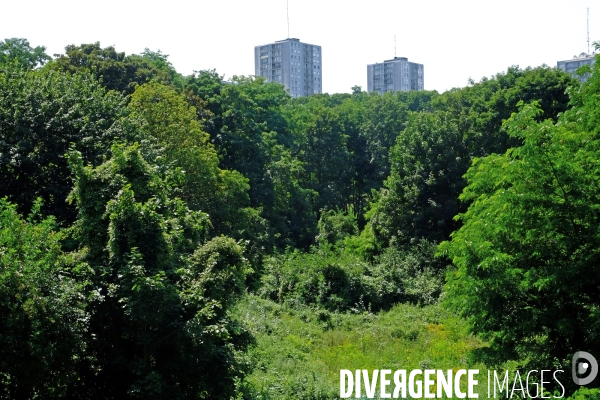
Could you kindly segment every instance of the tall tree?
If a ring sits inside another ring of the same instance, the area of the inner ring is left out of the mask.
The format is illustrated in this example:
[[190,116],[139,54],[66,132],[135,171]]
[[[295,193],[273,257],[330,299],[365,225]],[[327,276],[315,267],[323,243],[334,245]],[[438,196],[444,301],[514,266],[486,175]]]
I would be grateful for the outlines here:
[[173,165],[183,168],[185,172],[185,182],[182,187],[182,197],[192,209],[201,210],[208,213],[218,233],[231,234],[236,215],[249,205],[247,180],[239,172],[220,169],[217,153],[207,133],[203,132],[195,109],[187,103],[185,98],[173,89],[156,82],[139,86],[131,97],[129,107],[132,111],[132,118],[140,118],[143,122],[142,128],[152,137],[158,140],[158,145],[164,148],[164,154]]
[[407,244],[420,239],[435,241],[442,241],[456,228],[453,217],[460,211],[458,197],[464,186],[462,176],[471,161],[464,141],[451,115],[443,112],[435,113],[419,113],[412,115],[407,127],[399,136],[396,144],[390,152],[392,171],[380,193],[378,200],[370,214],[370,228],[374,231],[380,246],[386,247],[392,243]]
[[272,183],[266,174],[265,167],[269,161],[269,152],[270,138],[275,137],[275,143],[282,141],[285,134],[285,123],[280,110],[282,105],[288,100],[289,96],[281,85],[266,82],[261,78],[234,77],[233,84],[224,86],[219,96],[221,111],[217,125],[221,128],[211,136],[221,156],[221,165],[226,169],[235,170],[240,172],[250,180],[250,197],[252,206],[256,207],[269,204],[272,200]]
[[135,55],[127,55],[123,52],[117,52],[113,46],[102,48],[99,42],[91,44],[71,45],[65,46],[65,54],[59,55],[50,66],[53,69],[73,73],[84,70],[92,73],[101,79],[103,85],[109,90],[115,90],[127,94],[131,94],[137,85],[149,82],[154,79],[166,84],[174,84],[173,79],[178,76],[168,64],[167,56],[157,52],[152,52],[146,49],[145,56]]
[[211,235],[216,236],[224,234],[247,243],[247,254],[255,267],[259,265],[265,248],[269,246],[269,230],[265,226],[265,222],[257,210],[250,208],[249,189],[248,179],[237,171],[224,170],[219,167],[219,159],[215,148],[209,140],[208,134],[202,131],[201,123],[197,118],[197,110],[186,102],[187,98],[177,92],[174,88],[154,82],[137,87],[128,106],[132,112],[130,117],[142,120],[141,129],[157,141],[157,145],[163,149],[161,153],[173,167],[183,168],[185,178],[181,185],[180,195],[191,209],[208,213],[211,221]]
[[178,182],[182,180],[181,171],[148,164],[136,146],[128,147],[114,145],[110,159],[98,167],[85,166],[79,152],[70,152],[70,164],[76,176],[72,198],[78,206],[79,216],[74,232],[81,245],[81,256],[93,268],[92,289],[99,296],[91,304],[90,332],[94,338],[88,351],[96,357],[87,369],[82,369],[76,396],[83,398],[121,399],[126,398],[182,399],[201,398],[229,398],[235,394],[235,380],[243,376],[248,367],[239,356],[252,339],[244,329],[228,317],[228,309],[244,292],[244,281],[247,267],[242,248],[232,239],[221,236],[206,242],[206,229],[209,223],[206,214],[188,209],[183,201],[175,196]]
[[484,78],[479,83],[460,89],[454,89],[434,98],[431,105],[436,109],[450,112],[455,118],[458,126],[468,144],[472,156],[479,157],[494,153],[503,153],[507,149],[520,144],[517,138],[510,137],[502,126],[503,122],[516,112],[519,101],[529,102],[538,101],[543,111],[539,118],[543,120],[550,118],[556,121],[558,115],[569,108],[569,97],[566,90],[570,87],[578,86],[579,82],[566,73],[546,66],[522,69],[516,66],[508,68],[506,72],[497,74],[489,78]]
[[508,148],[520,145],[522,138],[508,134],[503,122],[517,109],[517,102],[539,100],[543,110],[538,119],[549,118],[555,120],[561,112],[568,110],[568,96],[564,93],[572,84],[575,88],[579,84],[566,74],[544,66],[539,68],[522,70],[516,67],[464,89],[455,89],[433,98],[430,104],[431,110],[413,116],[390,153],[391,174],[369,213],[370,222],[369,231],[373,234],[378,246],[386,247],[390,242],[409,243],[413,240],[422,238],[437,242],[447,239],[452,231],[461,225],[452,218],[465,207],[458,200],[458,195],[466,183],[463,177],[474,157],[505,152]]
[[108,152],[113,140],[135,140],[136,131],[126,117],[125,99],[118,93],[109,93],[91,76],[83,72],[71,75],[46,70],[29,72],[12,67],[0,71],[0,179],[3,183],[0,188],[0,197],[6,196],[10,201],[18,205],[21,212],[28,213],[37,197],[44,199],[42,210],[44,214],[54,214],[61,222],[74,220],[75,211],[65,203],[72,185],[69,169],[64,155],[73,142],[86,161],[97,165]]
[[22,68],[29,70],[42,66],[47,62],[51,60],[51,57],[45,53],[46,48],[43,46],[37,46],[33,49],[25,38],[8,38],[3,41],[0,41],[0,66],[12,63],[17,63]]
[[189,104],[196,108],[198,120],[202,122],[204,130],[210,134],[213,142],[214,142],[221,128],[220,121],[220,115],[222,111],[220,100],[220,93],[225,84],[222,76],[218,75],[215,70],[206,70],[204,71],[194,71],[194,73],[184,78],[182,92]]
[[600,87],[600,70],[597,65],[591,79],[578,90],[574,90],[573,109],[566,112],[554,124],[552,120],[539,121],[542,111],[538,104],[526,105],[506,123],[508,133],[522,141],[523,145],[498,155],[477,159],[466,175],[468,184],[460,198],[471,203],[469,209],[459,217],[464,226],[452,235],[452,240],[441,245],[441,252],[450,256],[456,268],[449,276],[447,301],[449,305],[469,319],[475,332],[481,333],[491,341],[491,354],[496,362],[513,358],[532,367],[555,365],[569,366],[574,349],[597,353],[600,349],[600,336],[595,328],[599,322],[597,310],[599,306],[596,294],[599,283],[597,267],[600,261],[598,225],[599,221],[598,205],[600,201],[600,166],[597,161],[600,149],[596,125],[592,122],[598,117],[587,108],[595,108]]
[[319,194],[315,201],[314,210],[318,212],[323,209],[347,208],[350,197],[350,186],[351,172],[349,168],[349,155],[347,147],[347,136],[339,114],[336,109],[331,109],[318,106],[305,110],[305,119],[301,138],[299,144],[299,153],[298,158],[303,162],[306,173],[305,185]]

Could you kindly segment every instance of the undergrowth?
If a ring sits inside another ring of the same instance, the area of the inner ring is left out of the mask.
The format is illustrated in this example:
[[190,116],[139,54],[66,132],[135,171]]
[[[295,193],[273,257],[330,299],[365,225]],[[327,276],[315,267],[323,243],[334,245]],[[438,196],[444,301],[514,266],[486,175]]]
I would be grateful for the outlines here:
[[[478,368],[485,371],[485,366],[470,364],[468,356],[470,350],[484,346],[482,341],[468,334],[465,322],[453,316],[437,305],[422,307],[406,304],[395,305],[388,311],[376,314],[365,311],[358,313],[338,313],[306,306],[291,307],[249,294],[235,309],[234,317],[245,325],[256,338],[256,345],[249,353],[254,366],[254,371],[243,384],[244,397],[251,399],[324,399],[340,398],[340,370],[372,369],[447,369]],[[479,387],[482,391],[486,388],[481,380]]]

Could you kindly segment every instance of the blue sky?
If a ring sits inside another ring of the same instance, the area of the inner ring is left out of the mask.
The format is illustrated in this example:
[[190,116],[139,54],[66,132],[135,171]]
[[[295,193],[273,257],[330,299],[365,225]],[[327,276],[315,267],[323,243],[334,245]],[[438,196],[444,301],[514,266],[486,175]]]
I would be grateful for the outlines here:
[[[290,36],[323,47],[323,90],[330,93],[347,92],[356,84],[366,89],[366,65],[394,57],[394,35],[396,35],[396,54],[425,65],[425,89],[442,91],[466,85],[470,77],[476,81],[502,71],[511,65],[528,66],[551,65],[587,50],[586,33],[586,8],[590,9],[590,41],[600,40],[600,0],[590,1],[571,0],[567,2],[550,0],[456,1],[426,0],[414,1],[368,0],[289,0]],[[65,45],[100,41],[102,46],[114,45],[120,51],[137,54],[147,47],[170,55],[170,60],[180,73],[189,74],[194,70],[213,69],[226,77],[254,74],[253,46],[287,38],[286,0],[212,0],[155,2],[151,1],[111,0],[88,2],[62,0],[17,2],[5,0],[2,5],[2,22],[0,26],[0,38],[25,37],[34,45],[45,45],[49,54],[62,53]]]

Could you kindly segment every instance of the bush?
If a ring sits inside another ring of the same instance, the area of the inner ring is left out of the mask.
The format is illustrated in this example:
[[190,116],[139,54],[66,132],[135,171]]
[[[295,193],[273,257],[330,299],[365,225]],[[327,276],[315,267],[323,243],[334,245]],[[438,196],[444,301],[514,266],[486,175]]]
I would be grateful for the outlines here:
[[313,249],[312,253],[300,253],[296,252],[268,258],[265,263],[265,272],[261,281],[263,286],[258,290],[262,296],[281,303],[313,305],[332,311],[359,311],[389,309],[394,303],[407,302],[426,304],[433,304],[440,295],[444,281],[445,265],[444,260],[434,258],[435,244],[423,240],[414,246],[404,250],[389,248],[372,264],[364,261],[357,255],[347,252],[334,251],[328,248]]
[[371,302],[376,299],[363,299],[364,290],[362,277],[368,269],[368,265],[356,257],[340,257],[333,251],[320,249],[309,253],[301,253],[297,252],[268,258],[265,263],[265,273],[261,279],[262,287],[258,290],[262,296],[281,303],[286,302],[293,305],[307,304],[320,306],[332,311],[345,311],[363,302]]
[[318,225],[319,234],[315,237],[317,242],[322,245],[339,245],[346,237],[356,235],[358,232],[358,227],[356,219],[356,216],[351,209],[348,212],[331,210],[323,212],[319,220]]
[[571,400],[600,400],[600,389],[596,388],[592,389],[586,387],[582,387],[574,393],[568,398]]
[[397,293],[396,302],[407,302],[425,304],[432,304],[436,302],[441,294],[444,283],[444,276],[446,269],[446,260],[442,258],[435,258],[436,244],[425,240],[421,240],[411,247],[400,249],[393,247],[387,248],[382,255],[377,258],[373,273],[386,282],[393,282]]

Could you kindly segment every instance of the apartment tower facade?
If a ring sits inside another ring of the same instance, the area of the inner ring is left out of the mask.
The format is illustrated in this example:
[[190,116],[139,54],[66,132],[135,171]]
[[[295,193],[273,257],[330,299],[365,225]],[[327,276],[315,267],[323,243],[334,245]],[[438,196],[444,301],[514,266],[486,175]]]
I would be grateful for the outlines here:
[[582,53],[578,56],[573,56],[573,58],[569,60],[557,61],[557,69],[562,70],[568,73],[574,77],[582,82],[584,82],[589,78],[589,74],[587,74],[580,76],[575,73],[577,69],[585,65],[589,65],[592,69],[595,63],[595,55],[593,54]]
[[322,93],[322,51],[320,46],[304,43],[294,37],[255,47],[255,75],[263,77],[269,82],[277,82],[283,84],[293,98],[315,94]]
[[396,91],[424,90],[424,65],[412,62],[409,62],[406,57],[394,57],[394,59],[386,60],[382,63],[371,64],[367,66],[367,73],[368,77],[367,88],[367,92],[378,92],[382,94],[385,92]]

